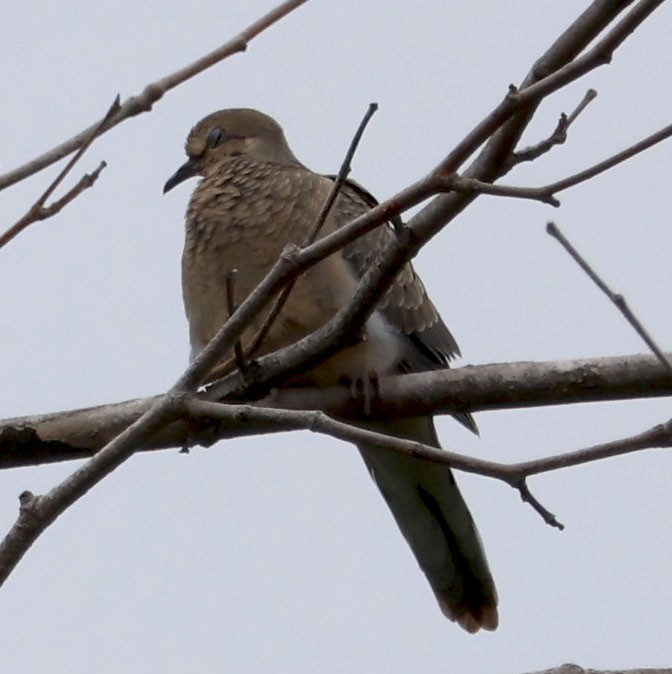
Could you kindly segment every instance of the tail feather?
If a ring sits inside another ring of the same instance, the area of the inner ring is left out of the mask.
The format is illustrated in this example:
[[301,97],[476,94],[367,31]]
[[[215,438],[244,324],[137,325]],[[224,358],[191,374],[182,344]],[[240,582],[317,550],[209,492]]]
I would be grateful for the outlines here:
[[[461,495],[449,467],[398,453],[364,445],[359,447],[364,460],[429,583],[445,616],[473,634],[480,629],[493,630],[498,626],[497,594],[477,529],[466,504]],[[432,419],[425,417],[376,424],[367,422],[366,427],[388,434],[415,440],[434,446],[439,447]]]

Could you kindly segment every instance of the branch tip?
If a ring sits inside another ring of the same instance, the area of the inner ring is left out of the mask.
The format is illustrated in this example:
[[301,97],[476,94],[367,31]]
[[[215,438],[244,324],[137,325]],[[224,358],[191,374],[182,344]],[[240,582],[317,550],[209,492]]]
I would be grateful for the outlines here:
[[613,291],[591,266],[553,222],[548,222],[546,228],[547,233],[555,238],[586,274],[610,300],[619,310],[623,316],[668,371],[672,374],[672,361],[663,351],[628,305],[623,295]]
[[522,501],[527,503],[541,516],[545,523],[554,528],[556,528],[562,531],[565,527],[562,523],[558,521],[554,514],[544,507],[536,497],[531,492],[527,484],[526,478],[524,477],[515,482],[513,485],[519,492]]

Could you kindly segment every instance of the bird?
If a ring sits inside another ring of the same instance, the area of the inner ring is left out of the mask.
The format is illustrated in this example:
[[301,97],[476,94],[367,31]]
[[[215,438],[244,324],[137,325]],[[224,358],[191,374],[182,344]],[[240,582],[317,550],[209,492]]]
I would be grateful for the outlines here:
[[[304,244],[333,185],[333,176],[324,176],[304,166],[292,152],[280,125],[271,117],[254,109],[237,108],[217,111],[200,120],[189,132],[185,146],[187,160],[165,183],[164,194],[189,178],[200,177],[187,205],[182,270],[183,300],[188,321],[192,359],[208,344],[228,318],[231,307],[227,295],[232,271],[237,269],[233,288],[236,303],[243,301],[262,280],[288,244]],[[430,585],[444,615],[470,633],[498,628],[498,596],[477,528],[449,466],[362,443],[358,448],[365,464]],[[459,352],[458,345],[441,318],[411,263],[404,265],[364,326],[364,339],[334,355],[304,374],[305,381],[320,386],[407,372],[420,372],[445,368]],[[298,278],[255,356],[264,355],[291,344],[322,326],[351,299],[358,282],[396,233],[389,222],[332,254]],[[377,202],[364,188],[349,180],[344,183],[318,237],[330,234],[372,208]],[[432,416],[374,422],[363,413],[356,425],[440,448]],[[245,354],[267,319],[268,311],[261,311],[242,335],[240,343]],[[455,415],[466,427],[476,430],[470,414]]]

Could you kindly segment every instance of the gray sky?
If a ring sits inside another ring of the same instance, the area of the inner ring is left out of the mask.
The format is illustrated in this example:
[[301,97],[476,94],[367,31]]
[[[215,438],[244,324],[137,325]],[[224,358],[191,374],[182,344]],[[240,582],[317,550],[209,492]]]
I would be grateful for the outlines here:
[[[173,451],[135,457],[61,517],[34,545],[1,592],[0,647],[4,671],[16,673],[209,672],[522,672],[570,661],[595,668],[670,665],[672,455],[660,450],[534,478],[533,491],[567,526],[563,534],[549,528],[508,487],[480,477],[457,476],[480,528],[500,593],[501,625],[497,633],[469,636],[445,620],[354,448],[315,435],[297,434],[235,441],[185,456]],[[488,111],[586,5],[587,1],[465,2],[374,0],[356,5],[313,0],[234,57],[167,95],[151,113],[127,122],[97,142],[79,166],[90,171],[104,158],[109,164],[97,185],[55,219],[32,227],[0,253],[2,417],[54,411],[155,394],[167,388],[185,367],[188,351],[179,275],[184,210],[193,182],[162,196],[162,184],[183,161],[183,140],[194,121],[219,108],[256,107],[279,119],[297,156],[317,171],[334,172],[369,101],[381,104],[356,157],[353,176],[383,199],[426,172]],[[612,285],[624,295],[662,345],[670,348],[670,144],[665,144],[561,196],[562,208],[483,197],[421,253],[416,265],[469,363],[587,357],[645,351],[635,334],[543,229],[552,217]],[[0,171],[9,170],[78,131],[103,113],[118,91],[125,97],[222,43],[273,5],[269,0],[63,2],[9,3],[0,22],[3,123],[0,129]],[[600,95],[572,129],[567,144],[507,178],[513,184],[542,184],[582,169],[669,123],[672,103],[665,73],[672,14],[664,5],[605,67],[547,101],[524,141],[533,143],[553,130],[559,112],[572,110],[590,86]],[[480,441],[447,418],[438,421],[444,446],[495,460],[518,460],[567,451],[641,431],[670,417],[667,400],[479,414]],[[0,473],[0,531],[13,523],[21,490],[45,491],[70,473],[74,463]],[[55,168],[1,194],[3,230],[21,216],[55,173]]]

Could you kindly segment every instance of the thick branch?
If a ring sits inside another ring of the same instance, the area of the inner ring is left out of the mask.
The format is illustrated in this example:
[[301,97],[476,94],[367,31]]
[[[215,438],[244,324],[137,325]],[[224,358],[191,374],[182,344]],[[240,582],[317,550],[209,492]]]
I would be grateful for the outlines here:
[[[474,411],[665,396],[672,395],[672,379],[654,356],[637,356],[540,363],[469,366],[457,369],[383,378],[379,384],[380,396],[371,400],[371,418],[389,418],[430,414],[448,414],[467,410]],[[91,456],[153,406],[159,398],[146,398],[79,410],[11,419],[0,422],[0,468],[35,465]],[[193,422],[174,421],[145,442],[140,449],[179,448],[194,444],[210,445],[221,439],[277,431],[279,427],[265,423],[235,423],[214,428]],[[296,410],[322,410],[341,419],[361,419],[361,403],[352,399],[347,387],[334,386],[329,388],[290,388],[275,392],[271,400],[262,400],[258,404]],[[207,398],[217,397],[219,387],[215,386],[207,393]]]
[[309,430],[322,433],[355,444],[361,443],[406,454],[417,459],[447,464],[455,468],[503,481],[519,491],[522,500],[530,504],[548,524],[562,529],[563,525],[532,494],[526,480],[532,475],[655,447],[672,447],[672,420],[638,435],[565,454],[514,464],[506,464],[478,459],[439,449],[413,441],[368,430],[335,419],[319,411],[277,409],[210,402],[186,395],[176,398],[164,397],[152,405],[151,410],[120,435],[92,460],[46,496],[36,497],[29,493],[22,493],[20,519],[0,547],[0,583],[5,578],[35,538],[62,510],[63,503],[74,502],[81,494],[73,488],[74,484],[89,479],[88,473],[113,470],[132,447],[132,443],[147,437],[160,428],[161,422],[170,422],[172,414],[181,411],[188,416],[188,424],[201,423],[206,428],[261,426],[274,430]]

